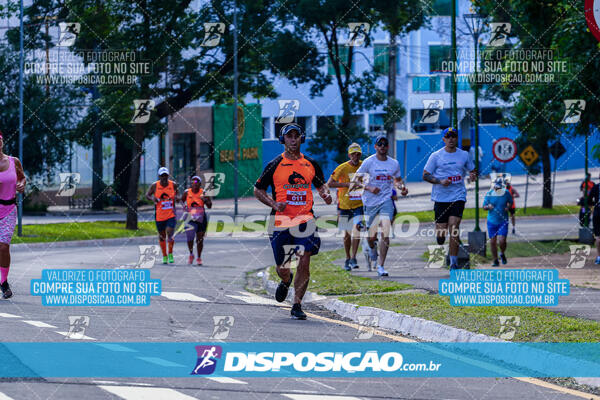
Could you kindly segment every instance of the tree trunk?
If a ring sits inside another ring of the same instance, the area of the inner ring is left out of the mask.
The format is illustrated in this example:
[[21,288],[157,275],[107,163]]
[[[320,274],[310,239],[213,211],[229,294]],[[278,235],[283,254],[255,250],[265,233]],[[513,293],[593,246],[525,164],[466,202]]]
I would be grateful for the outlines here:
[[[99,123],[97,123],[93,131],[92,160],[92,167],[93,172],[92,177],[92,209],[97,210],[103,210],[103,200],[105,192],[105,187],[103,179],[103,169],[102,158],[103,154],[102,141],[102,131]],[[96,85],[93,89],[93,97],[95,102],[99,97],[99,91]],[[96,117],[99,118],[99,111],[97,106],[94,106],[96,113]]]
[[115,191],[118,205],[125,205],[128,194],[127,193],[129,184],[131,168],[130,157],[132,152],[131,140],[123,131],[115,136],[115,157],[113,177]]
[[[395,103],[396,93],[396,78],[397,70],[396,72],[397,58],[397,48],[396,35],[390,31],[390,43],[388,51],[388,82],[387,93],[388,97],[387,101],[388,107]],[[393,158],[397,158],[396,153],[396,142],[395,127],[396,115],[387,115],[386,133],[390,145],[389,150],[389,155]]]
[[541,144],[540,150],[540,154],[542,163],[543,171],[543,193],[542,208],[552,208],[553,204],[552,189],[551,168],[551,164],[549,148],[547,141]]
[[145,124],[136,124],[134,130],[133,136],[134,140],[133,147],[131,153],[131,164],[129,184],[127,192],[127,207],[126,229],[137,230],[138,228],[137,203],[138,187],[140,172],[140,159],[142,152],[142,144],[145,137]]

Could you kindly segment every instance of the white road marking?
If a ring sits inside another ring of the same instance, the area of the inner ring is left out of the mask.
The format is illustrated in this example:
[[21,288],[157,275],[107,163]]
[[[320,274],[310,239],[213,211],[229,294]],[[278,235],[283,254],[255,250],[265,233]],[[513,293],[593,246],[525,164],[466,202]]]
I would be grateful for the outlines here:
[[130,382],[121,382],[113,381],[97,380],[93,380],[92,382],[97,384],[104,385],[112,385],[123,386],[125,385],[138,386],[153,387],[154,385],[146,383]]
[[57,329],[57,327],[40,321],[30,320],[24,320],[22,321],[33,326],[41,328],[53,328]]
[[237,292],[242,295],[225,295],[228,297],[242,301],[251,304],[277,305],[281,305],[281,304],[272,299],[265,298],[248,292]]
[[8,396],[1,392],[0,393],[0,400],[14,400],[14,399]]
[[165,297],[170,300],[186,301],[201,302],[207,302],[210,301],[204,298],[200,297],[199,297],[189,293],[179,292],[163,292],[162,291],[161,296]]
[[168,388],[145,387],[125,386],[117,386],[99,385],[98,387],[102,389],[126,400],[196,400],[196,398],[184,394],[175,390]]
[[58,334],[62,335],[66,337],[66,339],[73,340],[98,340],[94,338],[84,335],[78,335],[75,337],[67,337],[69,334],[69,332],[66,332],[54,331]]
[[0,313],[0,317],[9,318],[22,318],[22,317],[17,315],[6,313]]
[[281,394],[284,396],[289,398],[293,400],[362,400],[358,397],[346,396],[337,396],[317,394],[318,395],[304,394]]
[[215,381],[220,383],[239,384],[247,384],[247,382],[245,382],[231,378],[227,377],[207,377],[207,379]]
[[304,383],[310,382],[327,388],[331,390],[336,390],[334,387],[330,386],[316,380],[312,379],[307,379],[305,378],[301,380],[299,378],[298,380],[303,382]]

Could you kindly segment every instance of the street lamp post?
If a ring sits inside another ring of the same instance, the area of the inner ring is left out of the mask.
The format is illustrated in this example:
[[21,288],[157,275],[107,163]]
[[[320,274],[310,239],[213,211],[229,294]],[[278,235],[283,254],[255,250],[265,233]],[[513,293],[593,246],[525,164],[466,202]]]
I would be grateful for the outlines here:
[[[482,32],[485,20],[484,17],[478,14],[464,14],[463,19],[474,41],[474,66],[475,70],[474,73],[475,77],[473,85],[474,95],[474,118],[475,144],[474,142],[475,167],[477,174],[475,182],[475,225],[474,232],[481,232],[479,224],[479,173],[480,169],[479,160],[479,129],[478,86],[478,53],[479,37]],[[483,250],[485,253],[485,238],[483,235]]]

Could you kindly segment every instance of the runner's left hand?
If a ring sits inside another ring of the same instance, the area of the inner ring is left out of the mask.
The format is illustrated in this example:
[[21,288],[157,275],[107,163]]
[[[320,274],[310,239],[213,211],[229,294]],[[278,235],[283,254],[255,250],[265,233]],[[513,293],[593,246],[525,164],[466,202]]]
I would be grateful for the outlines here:
[[401,195],[403,196],[407,196],[408,192],[408,189],[407,188],[403,186],[401,190]]
[[25,183],[20,182],[22,183],[17,183],[16,186],[16,191],[20,193],[23,193],[25,188]]

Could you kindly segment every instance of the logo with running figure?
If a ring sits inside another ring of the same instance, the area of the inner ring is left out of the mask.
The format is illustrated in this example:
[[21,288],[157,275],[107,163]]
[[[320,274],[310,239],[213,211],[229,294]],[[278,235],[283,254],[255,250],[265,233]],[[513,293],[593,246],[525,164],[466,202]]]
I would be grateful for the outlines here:
[[367,340],[372,338],[374,334],[375,328],[378,324],[379,320],[377,315],[360,315],[356,317],[360,326],[354,338],[354,339],[359,340]]
[[154,100],[133,100],[134,106],[134,114],[130,122],[130,123],[135,124],[144,124],[148,122],[150,118],[151,112],[154,108],[155,104]]
[[65,335],[65,339],[76,339],[80,340],[86,338],[85,333],[86,328],[89,327],[90,321],[90,316],[69,316],[69,332]]
[[209,346],[203,345],[201,346],[196,346],[195,348],[197,352],[198,357],[196,365],[191,375],[208,375],[214,373],[217,365],[217,360],[222,358],[222,346]]
[[220,192],[220,190],[225,181],[225,173],[204,173],[203,180],[205,182],[204,195],[209,196],[217,196]]
[[205,33],[203,41],[200,45],[204,47],[214,47],[218,45],[221,39],[221,37],[225,31],[225,24],[221,22],[214,23],[204,23],[204,29]]
[[346,194],[350,199],[355,200],[360,200],[365,188],[369,181],[370,177],[369,173],[349,173],[350,184],[348,190]]
[[159,245],[139,245],[139,258],[135,268],[151,268],[154,266],[155,262],[159,255]]
[[506,22],[495,22],[490,24],[490,38],[487,45],[489,47],[496,47],[504,45],[511,31],[511,24]]
[[72,22],[61,22],[57,25],[59,25],[60,34],[57,46],[64,47],[69,47],[73,45],[77,37],[80,32],[80,23]]
[[281,124],[286,124],[294,122],[295,116],[299,109],[300,101],[295,99],[289,100],[278,100],[279,108],[279,112],[278,116],[275,121],[276,123]]
[[305,178],[300,174],[298,172],[294,171],[288,178],[288,181],[290,185],[298,185],[305,184],[307,183]]
[[209,338],[216,340],[221,340],[225,339],[229,336],[230,330],[233,326],[235,320],[233,316],[213,316],[214,328],[212,334]]
[[365,22],[354,22],[348,23],[349,31],[349,37],[346,46],[350,46],[355,47],[363,45],[368,37],[368,34],[370,30],[370,24]]
[[448,245],[428,245],[428,251],[429,255],[427,263],[425,268],[436,269],[442,268],[445,262],[447,249]]
[[570,258],[569,262],[565,268],[571,268],[575,269],[584,267],[588,256],[589,256],[592,248],[588,245],[569,245],[570,253]]
[[506,340],[512,340],[516,333],[517,329],[520,325],[520,316],[499,316],[500,325],[499,338]]
[[56,196],[64,197],[68,197],[72,196],[75,192],[77,184],[80,182],[80,173],[59,173],[60,181],[60,186],[57,192]]
[[423,106],[424,110],[423,115],[419,123],[422,124],[434,124],[438,122],[440,115],[440,113],[444,106],[444,101],[441,99],[431,99],[427,100],[423,100]]
[[582,112],[585,110],[586,105],[586,101],[582,99],[570,99],[568,100],[564,100],[565,108],[565,113],[561,123],[570,124],[578,123],[580,120]]
[[282,264],[281,268],[286,269],[296,269],[300,258],[304,253],[305,249],[303,245],[283,245],[284,255],[284,260]]

